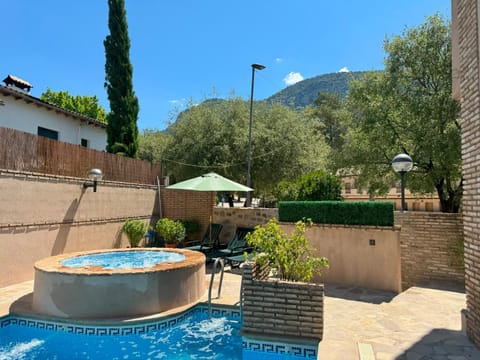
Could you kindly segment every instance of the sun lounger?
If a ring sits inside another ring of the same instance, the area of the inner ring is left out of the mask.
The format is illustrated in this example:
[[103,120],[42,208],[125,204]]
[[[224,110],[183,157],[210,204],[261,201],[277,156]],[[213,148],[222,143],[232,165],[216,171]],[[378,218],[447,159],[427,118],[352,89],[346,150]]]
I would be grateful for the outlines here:
[[214,250],[207,253],[207,261],[212,261],[216,258],[225,258],[237,255],[240,255],[246,252],[248,253],[252,251],[252,248],[248,246],[246,238],[247,234],[255,230],[252,228],[242,227],[238,227],[235,232],[232,238],[225,249]]
[[218,247],[219,241],[219,235],[224,225],[220,224],[213,223],[211,226],[211,234],[210,231],[210,226],[208,226],[204,235],[200,243],[200,244],[192,246],[185,247],[184,249],[204,252],[205,253],[210,251]]

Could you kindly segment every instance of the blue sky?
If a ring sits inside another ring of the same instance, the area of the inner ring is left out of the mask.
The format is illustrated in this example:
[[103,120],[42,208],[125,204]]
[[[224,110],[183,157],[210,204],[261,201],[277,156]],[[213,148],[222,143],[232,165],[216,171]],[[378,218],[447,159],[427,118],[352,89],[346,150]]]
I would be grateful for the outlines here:
[[[405,27],[414,27],[424,22],[425,17],[437,12],[449,19],[451,10],[450,0],[338,0],[334,1],[310,0],[243,0],[239,1],[211,0],[126,0],[127,18],[131,43],[130,57],[134,70],[133,78],[134,88],[140,104],[138,124],[140,129],[163,129],[176,110],[182,110],[188,102],[198,103],[207,98],[237,96],[248,99],[250,95],[251,63],[265,64],[266,69],[255,74],[255,99],[263,99],[286,87],[289,83],[346,68],[352,71],[382,69],[385,55],[382,46],[385,37],[401,34]],[[108,31],[108,0],[63,1],[59,0],[0,0],[4,33],[0,58],[1,80],[10,73],[33,84],[32,95],[38,96],[49,87],[54,91],[66,90],[73,95],[96,95],[107,110],[110,106],[103,86],[105,57],[103,43]]]

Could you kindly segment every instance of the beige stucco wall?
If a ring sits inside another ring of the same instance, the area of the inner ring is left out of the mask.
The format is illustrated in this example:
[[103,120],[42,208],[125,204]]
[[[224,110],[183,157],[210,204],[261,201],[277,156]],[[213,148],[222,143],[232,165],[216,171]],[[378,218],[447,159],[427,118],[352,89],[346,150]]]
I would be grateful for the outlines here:
[[79,221],[89,221],[97,219],[115,219],[150,214],[154,213],[156,197],[156,187],[149,187],[145,186],[139,187],[109,183],[100,183],[95,194],[91,188],[83,189],[83,179],[71,179],[50,177],[34,178],[23,174],[19,174],[13,177],[7,175],[0,177],[0,224],[38,224]]
[[[33,264],[39,259],[68,252],[102,249],[120,248],[128,246],[128,240],[121,230],[126,218],[144,219],[152,224],[159,218],[159,204],[157,186],[104,181],[100,182],[95,194],[91,188],[83,189],[84,179],[5,170],[0,170],[0,287],[34,279]],[[197,219],[201,224],[203,232],[208,225],[210,209],[213,204],[214,198],[210,192],[183,192],[161,188],[162,205],[162,216],[174,219]]]
[[[316,256],[328,258],[331,267],[324,271],[322,275],[313,280],[317,282],[347,284],[392,291],[401,292],[400,231],[398,227],[348,227],[329,225],[315,225],[307,230],[306,235],[311,246],[316,249]],[[283,230],[289,233],[294,229],[294,225],[288,224],[281,224]],[[375,240],[375,245],[370,245],[370,240]]]

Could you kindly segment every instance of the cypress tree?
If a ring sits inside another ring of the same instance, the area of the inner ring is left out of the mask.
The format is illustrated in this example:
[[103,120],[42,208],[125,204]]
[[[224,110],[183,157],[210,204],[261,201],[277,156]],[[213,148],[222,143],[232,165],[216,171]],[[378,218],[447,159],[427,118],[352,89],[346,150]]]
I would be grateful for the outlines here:
[[107,119],[107,151],[113,153],[120,153],[126,156],[135,157],[138,146],[138,135],[137,120],[139,108],[138,101],[133,90],[132,79],[133,70],[129,57],[130,43],[126,18],[125,4],[124,0],[108,0],[109,10],[109,17],[108,22],[110,33],[106,38],[104,42],[106,58],[105,71],[105,86],[110,104],[110,112]]

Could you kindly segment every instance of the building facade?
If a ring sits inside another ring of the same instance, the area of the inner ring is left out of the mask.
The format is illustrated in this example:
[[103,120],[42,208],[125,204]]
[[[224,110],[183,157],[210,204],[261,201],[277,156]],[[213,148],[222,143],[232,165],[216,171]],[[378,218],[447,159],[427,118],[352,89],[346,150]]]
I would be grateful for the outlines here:
[[66,110],[46,102],[29,94],[30,84],[13,76],[9,75],[4,81],[6,85],[0,85],[0,127],[10,128],[50,138],[64,142],[75,144],[101,151],[105,151],[107,139],[106,130],[106,124],[74,112]]
[[463,209],[465,268],[465,282],[467,302],[467,335],[480,348],[480,65],[480,28],[479,14],[480,5],[478,0],[452,0],[452,36],[453,70],[453,96],[461,102],[462,148],[462,168],[464,180]]

